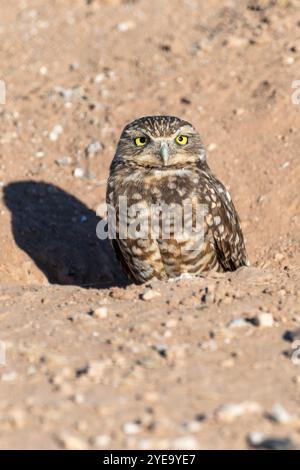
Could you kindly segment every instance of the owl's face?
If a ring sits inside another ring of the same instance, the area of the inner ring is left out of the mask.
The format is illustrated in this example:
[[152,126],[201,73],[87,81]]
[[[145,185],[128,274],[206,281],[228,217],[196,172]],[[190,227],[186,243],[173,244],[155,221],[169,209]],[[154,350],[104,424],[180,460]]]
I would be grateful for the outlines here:
[[123,131],[118,144],[115,159],[131,165],[136,165],[141,167],[167,169],[171,167],[179,168],[184,167],[188,164],[205,162],[205,151],[202,142],[198,133],[191,124],[176,117],[166,116],[150,116],[138,119],[127,125]]

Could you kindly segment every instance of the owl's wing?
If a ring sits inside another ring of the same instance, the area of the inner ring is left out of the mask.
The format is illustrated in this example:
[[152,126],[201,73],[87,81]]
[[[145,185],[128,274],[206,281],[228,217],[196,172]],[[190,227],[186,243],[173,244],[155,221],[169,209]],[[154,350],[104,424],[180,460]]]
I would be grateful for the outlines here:
[[210,171],[206,174],[207,187],[209,195],[214,194],[214,199],[211,200],[209,212],[213,218],[213,221],[211,229],[212,237],[219,263],[225,271],[232,271],[249,264],[246,252],[243,235],[238,215],[229,193],[223,184],[212,175]]
[[233,271],[242,266],[246,266],[248,263],[242,230],[241,229],[238,215],[232,202],[228,204],[221,199],[221,207],[219,207],[219,216],[222,223],[214,225],[213,236],[216,250],[219,263],[220,263],[224,270],[229,271]]

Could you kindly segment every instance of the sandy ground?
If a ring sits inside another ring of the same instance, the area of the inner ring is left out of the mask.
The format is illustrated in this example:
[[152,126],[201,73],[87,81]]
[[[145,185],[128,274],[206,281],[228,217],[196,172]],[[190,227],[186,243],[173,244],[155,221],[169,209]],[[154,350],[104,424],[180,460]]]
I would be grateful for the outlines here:
[[[300,245],[299,158],[300,107],[291,84],[300,78],[300,1],[257,1],[143,0],[129,1],[13,0],[0,3],[0,79],[6,83],[6,103],[0,106],[1,251],[0,256],[0,355],[3,363],[0,367],[0,448],[71,448],[228,449],[247,448],[259,441],[257,431],[270,439],[263,447],[300,447],[300,368],[296,340],[300,338],[299,249]],[[145,286],[127,285],[107,242],[96,239],[97,208],[104,200],[108,168],[122,127],[133,118],[149,114],[174,114],[189,120],[198,128],[207,147],[210,166],[230,189],[240,214],[252,267],[232,273],[170,283],[154,282]]]

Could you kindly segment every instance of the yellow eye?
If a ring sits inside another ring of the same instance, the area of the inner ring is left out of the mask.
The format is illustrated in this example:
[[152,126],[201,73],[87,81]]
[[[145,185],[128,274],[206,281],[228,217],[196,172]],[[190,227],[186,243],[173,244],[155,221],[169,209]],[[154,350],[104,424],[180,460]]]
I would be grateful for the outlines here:
[[186,145],[188,142],[188,137],[184,135],[178,135],[175,139],[176,143],[182,146]]
[[134,141],[136,146],[141,147],[145,146],[148,142],[148,141],[147,137],[143,136],[139,137],[136,137]]

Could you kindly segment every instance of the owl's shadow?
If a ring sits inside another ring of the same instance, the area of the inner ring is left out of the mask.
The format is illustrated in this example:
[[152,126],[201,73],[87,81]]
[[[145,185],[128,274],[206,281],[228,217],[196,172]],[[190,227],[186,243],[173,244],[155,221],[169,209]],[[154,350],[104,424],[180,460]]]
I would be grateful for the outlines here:
[[46,276],[51,284],[74,285],[85,287],[94,287],[105,288],[115,286],[123,287],[128,283],[121,270],[108,240],[99,240],[96,235],[96,226],[101,219],[81,201],[55,185],[43,182],[27,181],[22,181],[9,184],[4,189],[4,202],[11,212],[12,216],[12,230],[17,245],[29,255],[38,267]]

